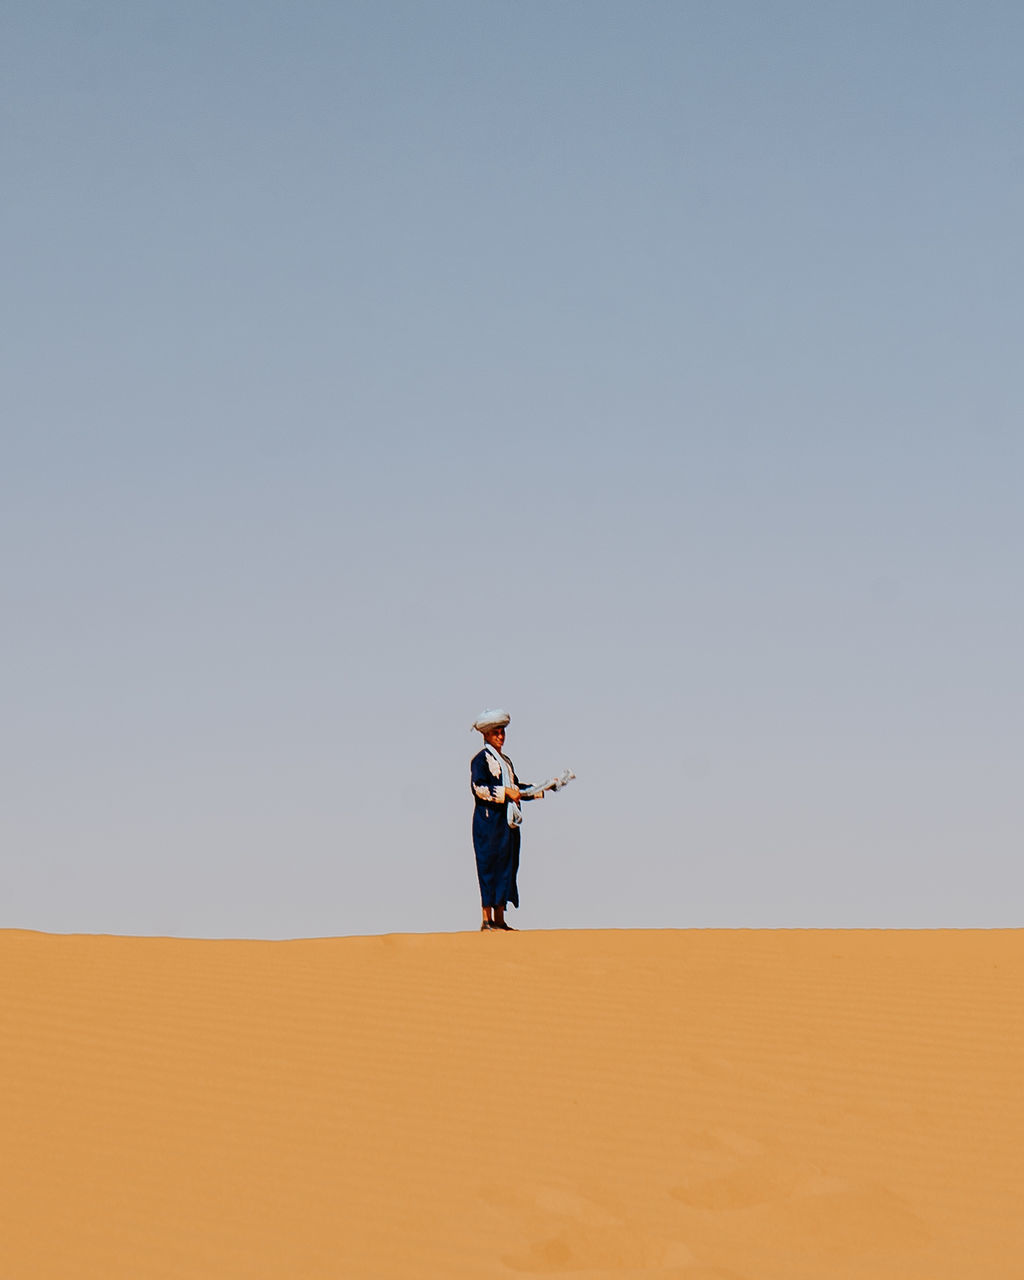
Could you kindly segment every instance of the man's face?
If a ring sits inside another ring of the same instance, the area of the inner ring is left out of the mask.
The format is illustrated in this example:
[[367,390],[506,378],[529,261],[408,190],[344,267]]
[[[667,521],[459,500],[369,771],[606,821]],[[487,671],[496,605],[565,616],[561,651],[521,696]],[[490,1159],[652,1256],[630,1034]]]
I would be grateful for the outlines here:
[[483,734],[485,742],[492,746],[500,752],[502,749],[506,735],[505,727],[496,727],[498,728],[489,729]]

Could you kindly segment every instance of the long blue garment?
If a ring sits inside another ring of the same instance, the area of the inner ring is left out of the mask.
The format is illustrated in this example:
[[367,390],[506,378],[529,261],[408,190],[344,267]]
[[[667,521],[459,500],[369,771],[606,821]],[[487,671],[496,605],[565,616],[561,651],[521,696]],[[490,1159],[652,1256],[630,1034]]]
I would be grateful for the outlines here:
[[[475,802],[472,829],[482,906],[504,908],[509,902],[518,909],[519,901],[517,882],[520,847],[520,829],[508,827],[507,806],[500,766],[485,747],[471,761],[471,785]],[[521,784],[509,759],[505,758],[515,786],[521,788],[526,784]]]

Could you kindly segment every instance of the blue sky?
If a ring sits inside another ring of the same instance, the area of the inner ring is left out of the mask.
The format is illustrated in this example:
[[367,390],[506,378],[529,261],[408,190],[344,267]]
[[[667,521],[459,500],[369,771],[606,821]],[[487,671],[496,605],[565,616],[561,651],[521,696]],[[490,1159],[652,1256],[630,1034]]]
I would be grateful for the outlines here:
[[579,780],[528,813],[521,880],[522,927],[1019,925],[1024,413],[1020,227],[1024,222],[1024,13],[1014,4],[658,3],[99,3],[8,3],[0,20],[4,245],[0,606],[4,719],[0,926],[61,930],[271,937],[473,927],[476,917],[467,763],[477,744],[467,727],[485,704],[510,708],[509,752],[527,779],[572,766]]

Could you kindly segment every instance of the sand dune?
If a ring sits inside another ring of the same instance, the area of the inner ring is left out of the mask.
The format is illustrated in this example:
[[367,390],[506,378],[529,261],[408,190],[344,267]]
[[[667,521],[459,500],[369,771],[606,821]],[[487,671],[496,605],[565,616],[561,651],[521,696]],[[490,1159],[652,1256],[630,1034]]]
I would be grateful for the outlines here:
[[565,932],[332,939],[281,943],[66,936],[0,932],[0,1180],[0,1280],[262,1280],[355,1277],[679,1277],[685,1280],[979,1280],[1024,1277],[1024,932],[761,931]]

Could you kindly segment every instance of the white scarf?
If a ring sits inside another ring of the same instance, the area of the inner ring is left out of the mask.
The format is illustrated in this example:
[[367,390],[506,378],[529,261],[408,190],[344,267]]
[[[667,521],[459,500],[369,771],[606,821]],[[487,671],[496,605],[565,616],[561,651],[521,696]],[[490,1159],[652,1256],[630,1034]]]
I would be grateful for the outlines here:
[[501,770],[502,784],[506,791],[507,806],[506,811],[509,828],[517,828],[523,822],[523,813],[519,803],[507,798],[507,789],[515,784],[506,758],[488,743],[484,748],[490,752],[499,765]]

